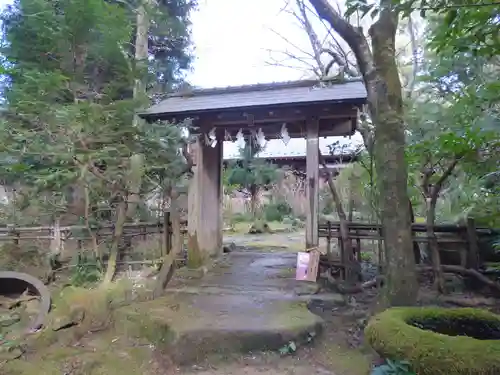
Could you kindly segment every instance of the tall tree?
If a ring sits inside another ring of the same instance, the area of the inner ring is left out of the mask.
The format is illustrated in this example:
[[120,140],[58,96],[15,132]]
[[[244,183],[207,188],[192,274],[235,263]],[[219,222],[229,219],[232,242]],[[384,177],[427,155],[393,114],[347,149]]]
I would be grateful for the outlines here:
[[[144,106],[148,99],[132,93],[145,92],[144,77],[149,72],[148,23],[131,21],[127,8],[121,3],[112,3],[101,0],[66,0],[58,1],[18,0],[2,14],[4,29],[3,54],[7,60],[4,66],[7,77],[3,90],[6,101],[6,111],[3,116],[1,137],[2,151],[11,156],[13,162],[3,164],[3,173],[23,183],[23,193],[30,202],[43,201],[52,205],[50,209],[55,217],[65,210],[66,190],[75,185],[84,186],[87,193],[85,213],[97,219],[96,205],[103,202],[112,207],[115,224],[134,216],[128,201],[138,201],[151,186],[178,176],[185,170],[185,162],[178,152],[183,143],[180,128],[158,124],[146,125],[134,119],[135,108]],[[130,55],[128,48],[134,35],[140,42],[135,49],[135,55]],[[119,225],[115,225],[116,230],[112,248],[120,241]],[[148,10],[146,6],[137,15],[148,21]],[[145,173],[145,182],[138,177]],[[115,272],[110,269],[107,279]]]
[[415,303],[418,289],[413,251],[409,206],[409,199],[407,191],[407,167],[405,161],[405,129],[401,83],[396,63],[395,46],[395,39],[399,18],[399,11],[390,0],[380,0],[377,20],[370,26],[371,47],[362,29],[354,26],[341,16],[328,0],[308,0],[319,16],[331,25],[331,26],[349,46],[354,54],[367,91],[370,116],[375,128],[374,139],[374,157],[378,183],[385,250],[385,257],[387,264],[386,300],[389,305],[410,305]]

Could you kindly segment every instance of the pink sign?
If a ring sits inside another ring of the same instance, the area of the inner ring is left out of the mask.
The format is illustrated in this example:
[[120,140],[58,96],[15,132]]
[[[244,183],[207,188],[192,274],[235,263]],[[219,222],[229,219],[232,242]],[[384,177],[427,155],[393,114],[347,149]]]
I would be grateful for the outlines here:
[[303,281],[307,281],[308,279],[308,267],[310,258],[310,254],[306,252],[298,252],[297,255],[296,276],[296,280]]

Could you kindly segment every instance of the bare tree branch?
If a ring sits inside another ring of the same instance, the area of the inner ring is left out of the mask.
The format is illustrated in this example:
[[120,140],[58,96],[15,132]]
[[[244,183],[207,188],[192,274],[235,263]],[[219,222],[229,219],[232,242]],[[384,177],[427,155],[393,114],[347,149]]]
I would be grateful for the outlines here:
[[318,68],[321,73],[325,75],[328,73],[325,70],[325,66],[321,59],[322,49],[320,44],[319,39],[312,26],[307,15],[306,8],[303,0],[296,0],[297,5],[299,9],[302,23],[307,34],[313,51],[315,60]]
[[270,30],[282,39],[289,45],[296,49],[300,52],[309,57],[314,58],[314,55],[307,51],[306,51],[298,46],[292,42],[287,38],[278,32],[272,29]]
[[[360,76],[356,66],[349,58],[349,54],[338,41],[339,36],[334,34],[331,29],[323,19],[317,17],[316,12],[303,0],[297,0],[293,3],[289,0],[287,0],[285,6],[279,12],[291,15],[298,25],[307,35],[311,51],[307,51],[304,47],[298,45],[275,30],[271,30],[290,46],[292,50],[280,51],[269,51],[267,52],[281,54],[299,63],[305,67],[305,70],[311,72],[320,79],[327,76],[331,75],[334,66],[338,68],[339,74],[355,77]],[[311,16],[315,17],[325,29],[325,36],[321,40],[314,28]],[[285,62],[272,56],[268,65],[292,68],[291,64]],[[325,55],[329,56],[325,61]],[[292,4],[296,7],[291,8]]]
[[410,37],[410,41],[412,52],[412,74],[408,85],[407,92],[407,98],[410,99],[412,95],[414,90],[419,67],[418,54],[418,49],[413,21],[410,13],[408,20],[408,30]]

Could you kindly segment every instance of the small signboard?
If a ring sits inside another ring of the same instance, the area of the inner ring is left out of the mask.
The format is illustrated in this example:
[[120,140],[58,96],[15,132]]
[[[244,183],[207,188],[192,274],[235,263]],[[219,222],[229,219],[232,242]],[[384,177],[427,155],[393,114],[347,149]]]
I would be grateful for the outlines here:
[[306,252],[299,252],[297,255],[296,280],[301,281],[305,281],[316,282],[317,280],[318,267],[319,267],[320,252],[317,250],[313,250]]

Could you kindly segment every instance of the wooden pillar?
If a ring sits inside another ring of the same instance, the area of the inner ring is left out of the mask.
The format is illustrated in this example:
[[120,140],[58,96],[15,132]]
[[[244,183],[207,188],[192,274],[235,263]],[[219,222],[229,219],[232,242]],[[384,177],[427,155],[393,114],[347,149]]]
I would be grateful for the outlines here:
[[222,143],[220,140],[214,148],[204,143],[204,139],[201,136],[192,146],[195,166],[193,168],[194,176],[190,179],[188,198],[188,266],[194,268],[200,267],[206,261],[208,257],[217,256],[222,250],[222,240],[221,213],[222,207],[221,203],[222,195]]
[[473,269],[477,270],[479,267],[479,249],[477,233],[474,218],[467,218],[466,223],[467,236],[468,248],[468,254],[469,254],[467,263],[467,267]]
[[[217,178],[218,194],[218,202],[219,222],[217,240],[217,248],[218,254],[223,251],[223,241],[224,219],[224,214],[223,210],[224,204],[224,198],[223,175],[224,172],[223,167],[223,142],[222,140],[218,142],[218,163],[217,168],[218,174]],[[218,139],[223,139],[222,137]]]
[[306,140],[307,144],[306,149],[306,188],[307,210],[306,225],[306,249],[317,248],[319,244],[318,230],[319,200],[319,122],[317,118],[310,118],[306,124],[307,130],[307,136]]
[[[164,254],[169,254],[172,248],[172,238],[171,215],[171,211],[166,211],[168,212],[164,212],[164,216],[163,218],[164,222],[163,227],[163,233],[165,246],[165,250]],[[163,256],[163,251],[162,254]]]

